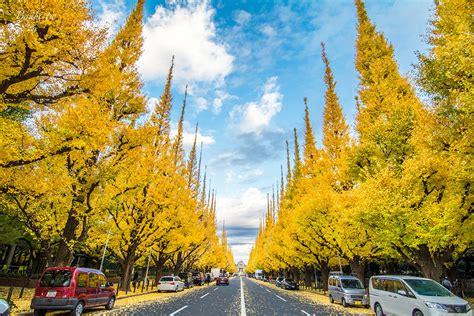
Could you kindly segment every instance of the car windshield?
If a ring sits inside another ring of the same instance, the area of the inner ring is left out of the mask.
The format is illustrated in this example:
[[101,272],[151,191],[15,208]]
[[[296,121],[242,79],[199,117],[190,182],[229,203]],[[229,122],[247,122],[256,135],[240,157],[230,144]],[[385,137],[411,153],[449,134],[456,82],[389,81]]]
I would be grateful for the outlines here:
[[348,289],[363,289],[362,285],[360,281],[356,279],[343,279],[341,280],[343,288]]
[[70,284],[72,276],[72,272],[68,270],[50,270],[45,272],[39,284],[43,287],[68,287]]
[[403,279],[414,291],[420,295],[427,296],[440,296],[444,297],[449,296],[454,296],[454,295],[438,283],[432,280],[422,279]]
[[169,282],[174,281],[173,277],[163,277],[159,280],[162,282]]

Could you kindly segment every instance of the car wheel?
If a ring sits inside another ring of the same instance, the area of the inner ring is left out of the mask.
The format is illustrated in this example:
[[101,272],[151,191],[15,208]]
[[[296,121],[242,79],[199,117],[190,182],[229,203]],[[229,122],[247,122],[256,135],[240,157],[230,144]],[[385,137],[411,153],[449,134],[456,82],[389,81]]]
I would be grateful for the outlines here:
[[71,312],[71,316],[78,316],[82,315],[82,313],[84,310],[84,306],[83,302],[78,302],[75,308]]
[[423,316],[424,314],[419,310],[414,310],[413,312],[413,316]]
[[330,303],[332,303],[333,305],[334,301],[334,300],[332,296],[330,295],[329,294],[329,299]]
[[113,295],[109,300],[106,306],[105,307],[106,310],[112,310],[114,306],[115,302],[115,298]]
[[345,299],[346,298],[342,298],[341,302],[343,306],[343,307],[347,307],[348,305]]
[[383,310],[380,304],[376,303],[374,309],[376,316],[382,316],[384,315]]
[[179,288],[179,286],[176,286],[175,292],[178,292]]
[[34,312],[34,316],[42,316],[46,315],[47,310],[41,309],[35,309]]

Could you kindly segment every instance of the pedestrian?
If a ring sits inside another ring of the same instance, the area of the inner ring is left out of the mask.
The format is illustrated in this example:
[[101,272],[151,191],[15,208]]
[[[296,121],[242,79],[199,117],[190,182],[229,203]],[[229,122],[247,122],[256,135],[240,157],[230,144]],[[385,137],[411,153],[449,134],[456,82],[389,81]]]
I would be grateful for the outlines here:
[[138,271],[135,271],[135,272],[132,279],[132,284],[134,289],[135,289],[137,284],[139,275]]
[[445,277],[442,282],[441,284],[447,289],[450,291],[452,290],[453,286],[451,282],[449,281],[448,277]]
[[209,274],[207,274],[206,279],[206,283],[208,287],[211,281],[211,278]]

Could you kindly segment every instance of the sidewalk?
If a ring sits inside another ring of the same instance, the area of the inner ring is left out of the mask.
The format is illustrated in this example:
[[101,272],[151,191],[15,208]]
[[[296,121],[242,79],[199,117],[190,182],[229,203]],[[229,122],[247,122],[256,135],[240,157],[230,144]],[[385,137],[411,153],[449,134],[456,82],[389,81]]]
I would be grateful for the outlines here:
[[[166,292],[158,293],[156,290],[147,292],[139,293],[130,292],[126,296],[124,292],[120,292],[116,302],[114,310],[119,310],[122,308],[151,301],[166,301],[174,297],[180,296],[203,287],[198,287],[194,287],[180,292]],[[25,289],[21,299],[18,298],[20,290],[20,288],[15,288],[12,298],[15,305],[12,309],[12,315],[25,316],[29,316],[33,314],[33,312],[30,308],[31,300],[34,294],[34,289]],[[6,298],[9,287],[0,287],[0,298]],[[93,314],[97,312],[102,312],[105,310],[101,307],[99,307],[86,311],[86,314]]]

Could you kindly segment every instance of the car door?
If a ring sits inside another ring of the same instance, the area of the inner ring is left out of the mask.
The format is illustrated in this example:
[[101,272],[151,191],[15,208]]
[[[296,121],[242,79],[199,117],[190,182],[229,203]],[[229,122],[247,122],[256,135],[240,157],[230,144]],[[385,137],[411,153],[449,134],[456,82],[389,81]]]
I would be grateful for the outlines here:
[[92,306],[96,306],[98,303],[99,287],[100,283],[98,274],[90,271],[89,276],[89,280],[88,295],[91,307]]
[[75,298],[80,299],[78,300],[83,300],[86,306],[87,306],[91,305],[90,299],[88,291],[88,273],[84,272],[78,272],[76,280]]
[[[388,295],[390,299],[390,306],[391,312],[395,315],[399,316],[406,315],[411,315],[413,311],[414,307],[413,302],[413,298],[409,297],[409,293],[403,284],[400,280],[394,279],[392,285],[391,291]],[[403,292],[406,294],[401,294]]]
[[106,305],[111,295],[111,289],[108,285],[107,278],[103,275],[99,275],[99,286],[97,300],[97,304],[100,305]]
[[342,299],[343,295],[342,286],[340,279],[338,279],[336,280],[336,284],[335,291],[336,295],[335,299],[340,302],[342,303]]

